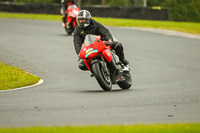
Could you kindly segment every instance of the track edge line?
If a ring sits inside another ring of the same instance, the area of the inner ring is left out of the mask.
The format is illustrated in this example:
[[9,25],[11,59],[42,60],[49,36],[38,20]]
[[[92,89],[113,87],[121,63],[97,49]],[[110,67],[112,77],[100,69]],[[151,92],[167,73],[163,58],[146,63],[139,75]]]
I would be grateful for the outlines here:
[[0,93],[3,92],[13,91],[20,90],[32,87],[37,86],[43,83],[44,81],[45,80],[41,79],[35,84],[23,87],[13,89],[5,90],[1,90]]

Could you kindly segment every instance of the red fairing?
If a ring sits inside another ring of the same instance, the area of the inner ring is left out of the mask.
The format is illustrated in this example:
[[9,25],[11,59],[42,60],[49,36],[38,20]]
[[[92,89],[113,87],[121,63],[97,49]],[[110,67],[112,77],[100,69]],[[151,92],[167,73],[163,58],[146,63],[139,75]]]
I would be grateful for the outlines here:
[[90,66],[91,60],[89,60],[83,59],[84,62],[89,71],[91,71],[91,67]]
[[102,38],[99,36],[97,36],[95,41],[91,44],[87,46],[84,44],[83,43],[80,51],[80,58],[82,58],[85,64],[88,69],[89,70],[91,71],[90,65],[92,60],[93,60],[97,57],[100,57],[102,55],[104,56],[106,60],[110,63],[111,61],[111,57],[112,59],[110,48],[111,50],[110,46],[106,46],[103,41],[99,40]]
[[67,3],[67,6],[72,5],[72,3]]
[[[82,44],[82,47],[80,51],[80,56],[82,59],[87,58],[93,57],[104,50],[105,48],[106,50],[106,48],[105,44],[101,41],[100,42],[100,38],[98,39],[96,39],[94,43],[89,45],[90,46],[84,46],[86,45]],[[94,52],[89,52],[91,51],[96,51]],[[88,52],[88,57],[87,55]],[[91,49],[93,50],[90,50]]]
[[[80,10],[76,5],[72,5],[68,6],[68,7],[66,11],[68,13],[67,17],[67,21],[69,24],[72,20],[76,19],[76,17],[78,13]],[[76,21],[77,20],[73,21],[73,25],[75,28],[76,24]]]
[[102,51],[102,53],[106,59],[110,64],[111,61],[111,57],[112,59],[110,48],[106,48],[106,49]]
[[84,59],[85,57],[86,51],[86,47],[83,43],[82,46],[82,47],[80,51],[80,58]]

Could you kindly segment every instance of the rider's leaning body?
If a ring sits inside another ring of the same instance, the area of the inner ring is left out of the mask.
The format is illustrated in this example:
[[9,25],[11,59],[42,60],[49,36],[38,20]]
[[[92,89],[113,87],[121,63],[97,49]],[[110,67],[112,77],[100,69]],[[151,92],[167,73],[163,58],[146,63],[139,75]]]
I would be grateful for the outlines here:
[[101,40],[104,41],[113,41],[113,38],[111,34],[107,28],[106,28],[101,24],[92,19],[90,19],[90,24],[86,28],[76,27],[74,34],[74,44],[76,53],[79,54],[79,53],[81,49],[81,47],[85,39],[85,36],[88,34],[96,35],[100,35],[101,36]]
[[[100,35],[102,41],[106,41],[110,42],[112,50],[113,49],[114,49],[119,58],[119,59],[124,65],[128,65],[129,63],[124,57],[124,53],[122,44],[120,42],[114,41],[113,42],[113,38],[109,30],[101,24],[98,22],[92,19],[90,13],[86,10],[82,10],[78,13],[77,18],[77,22],[78,26],[76,26],[74,33],[74,44],[75,50],[77,54],[78,55],[79,55],[81,48],[82,45],[85,39],[85,36],[88,34],[96,35]],[[79,64],[79,68],[83,70],[84,70],[85,66],[82,60]]]

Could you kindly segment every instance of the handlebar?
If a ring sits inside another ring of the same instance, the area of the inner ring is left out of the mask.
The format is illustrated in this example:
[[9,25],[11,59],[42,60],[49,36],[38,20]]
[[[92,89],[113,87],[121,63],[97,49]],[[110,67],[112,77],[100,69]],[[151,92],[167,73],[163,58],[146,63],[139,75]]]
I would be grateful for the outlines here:
[[103,43],[107,46],[111,46],[112,44],[112,42],[110,41],[103,41]]

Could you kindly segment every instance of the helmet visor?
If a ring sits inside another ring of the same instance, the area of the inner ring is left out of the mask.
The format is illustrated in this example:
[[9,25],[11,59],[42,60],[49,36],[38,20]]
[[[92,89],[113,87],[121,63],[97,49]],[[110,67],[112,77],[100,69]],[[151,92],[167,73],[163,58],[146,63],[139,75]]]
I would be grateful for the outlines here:
[[86,18],[81,18],[77,20],[80,22],[78,23],[86,23]]
[[87,27],[89,24],[90,22],[91,21],[86,18],[79,18],[78,21],[78,25],[83,28]]

